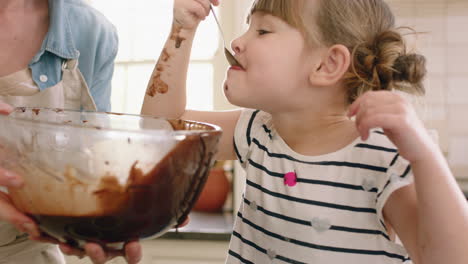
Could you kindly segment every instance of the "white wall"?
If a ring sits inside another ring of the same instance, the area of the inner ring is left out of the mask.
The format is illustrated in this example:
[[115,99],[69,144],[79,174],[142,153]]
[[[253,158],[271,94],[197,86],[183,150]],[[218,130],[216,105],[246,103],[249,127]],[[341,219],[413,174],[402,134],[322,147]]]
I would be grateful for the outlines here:
[[416,31],[428,33],[421,34],[416,41],[418,50],[428,59],[428,74],[425,84],[427,92],[425,110],[423,116],[429,128],[433,128],[438,131],[440,145],[445,154],[456,177],[468,179],[468,160],[467,156],[468,150],[468,32],[466,28],[468,24],[468,0],[391,0],[390,2],[397,16],[399,25],[412,26]]

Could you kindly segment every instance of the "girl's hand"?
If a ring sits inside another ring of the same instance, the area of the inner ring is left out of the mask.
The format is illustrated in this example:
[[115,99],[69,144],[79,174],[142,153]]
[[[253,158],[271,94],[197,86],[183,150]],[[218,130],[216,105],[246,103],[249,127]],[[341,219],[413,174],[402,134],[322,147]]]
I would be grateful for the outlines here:
[[348,113],[348,117],[356,116],[356,125],[360,135],[363,140],[367,140],[369,136],[369,130],[375,128],[382,128],[388,137],[398,149],[401,156],[412,163],[423,159],[433,151],[437,147],[428,134],[426,129],[409,102],[400,95],[389,91],[379,91],[377,92],[367,92],[357,99],[350,107]]
[[174,23],[181,27],[183,29],[195,29],[201,21],[205,19],[210,13],[210,5],[219,5],[219,0],[174,0]]

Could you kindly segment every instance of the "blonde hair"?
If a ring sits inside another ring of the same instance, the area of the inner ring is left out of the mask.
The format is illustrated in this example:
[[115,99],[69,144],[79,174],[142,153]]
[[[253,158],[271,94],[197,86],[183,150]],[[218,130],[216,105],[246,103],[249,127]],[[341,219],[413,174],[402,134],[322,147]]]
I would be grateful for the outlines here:
[[352,55],[351,65],[343,77],[343,81],[348,93],[348,102],[352,103],[355,99],[367,91],[388,90],[399,90],[414,94],[423,95],[425,91],[423,84],[423,80],[426,74],[426,61],[424,56],[413,53],[407,53],[404,37],[400,32],[401,28],[395,28],[395,18],[389,6],[382,0],[318,0],[318,7],[314,9],[310,7],[310,2],[306,0],[256,0],[253,4],[250,14],[257,12],[264,12],[275,16],[301,31],[309,44],[315,43],[330,46],[337,44],[345,45]]

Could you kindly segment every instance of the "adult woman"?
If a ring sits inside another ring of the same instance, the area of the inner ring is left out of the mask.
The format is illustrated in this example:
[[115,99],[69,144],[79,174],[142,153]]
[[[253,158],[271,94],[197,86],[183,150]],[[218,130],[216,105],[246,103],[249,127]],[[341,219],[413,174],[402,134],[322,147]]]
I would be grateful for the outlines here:
[[[81,0],[2,0],[0,6],[0,114],[9,113],[13,106],[43,107],[108,111],[110,107],[111,81],[118,44],[117,35],[114,27],[99,13]],[[0,191],[0,263],[30,263],[33,258],[35,263],[66,263],[57,247],[49,244],[35,242],[31,240],[41,240],[40,234],[34,222],[13,207],[5,191]],[[5,170],[0,167],[0,186],[21,186],[21,178]]]

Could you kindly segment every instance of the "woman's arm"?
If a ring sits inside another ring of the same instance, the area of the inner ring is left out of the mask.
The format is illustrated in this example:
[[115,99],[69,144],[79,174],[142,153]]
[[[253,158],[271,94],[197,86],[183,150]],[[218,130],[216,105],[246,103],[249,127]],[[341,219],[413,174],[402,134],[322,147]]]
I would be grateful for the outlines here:
[[88,86],[95,102],[98,111],[111,111],[111,102],[112,80],[113,75],[115,66],[115,60],[117,55],[118,49],[118,39],[115,31],[108,34],[113,37],[108,37],[103,39],[102,41],[105,41],[107,46],[101,49],[96,56],[96,60],[95,62],[92,83]]

